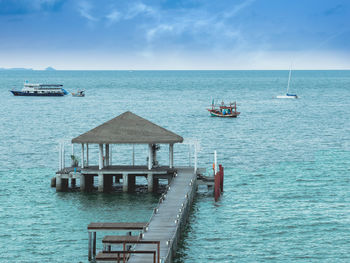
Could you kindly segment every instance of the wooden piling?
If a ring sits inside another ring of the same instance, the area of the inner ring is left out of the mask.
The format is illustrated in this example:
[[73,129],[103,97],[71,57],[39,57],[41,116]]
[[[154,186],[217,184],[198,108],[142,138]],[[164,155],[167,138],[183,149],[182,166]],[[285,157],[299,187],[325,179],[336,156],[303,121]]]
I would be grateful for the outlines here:
[[86,175],[80,175],[80,190],[84,192],[91,192],[93,189],[93,175],[84,174]]
[[120,182],[120,177],[121,176],[117,175],[115,177],[115,183],[119,184]]
[[76,179],[75,178],[71,178],[71,188],[75,188],[76,186]]
[[220,163],[219,167],[220,175],[220,188],[221,192],[223,192],[224,178],[224,168]]
[[137,176],[129,174],[128,177],[128,192],[133,192],[135,191],[135,187],[136,177]]
[[56,187],[56,177],[53,177],[51,180],[51,187]]
[[153,175],[152,173],[148,173],[147,177],[148,187],[148,192],[153,192],[153,178],[154,180]]
[[88,235],[88,260],[91,261],[92,257],[92,232],[89,232]]
[[219,199],[220,195],[220,172],[217,172],[214,177],[214,195],[215,201],[216,203]]
[[98,173],[98,192],[104,192],[104,178],[103,173]]
[[153,181],[153,192],[156,193],[158,192],[159,184],[159,179],[158,178],[154,178]]
[[67,191],[68,189],[68,179],[66,178],[62,178],[61,176],[57,176],[56,179],[56,191],[61,192]]
[[124,173],[123,176],[123,192],[127,192],[128,190],[128,174]]
[[108,174],[104,174],[103,177],[104,175],[103,188],[103,192],[108,192],[112,191],[113,187],[112,188],[113,184],[113,176]]
[[92,239],[93,243],[93,249],[92,247],[93,250],[93,254],[92,252],[94,258],[96,255],[96,232],[93,232],[93,241]]

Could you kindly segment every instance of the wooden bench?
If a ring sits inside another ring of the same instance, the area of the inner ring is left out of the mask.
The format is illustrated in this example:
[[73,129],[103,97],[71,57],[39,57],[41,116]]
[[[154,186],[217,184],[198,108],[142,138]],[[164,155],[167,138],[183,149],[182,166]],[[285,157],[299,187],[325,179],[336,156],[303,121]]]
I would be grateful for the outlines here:
[[88,246],[89,247],[88,256],[89,261],[93,258],[91,257],[96,255],[96,232],[99,231],[118,231],[122,230],[131,231],[139,230],[140,231],[144,229],[148,224],[147,222],[104,222],[102,223],[98,222],[94,222],[89,224],[87,228],[88,230],[89,235]]

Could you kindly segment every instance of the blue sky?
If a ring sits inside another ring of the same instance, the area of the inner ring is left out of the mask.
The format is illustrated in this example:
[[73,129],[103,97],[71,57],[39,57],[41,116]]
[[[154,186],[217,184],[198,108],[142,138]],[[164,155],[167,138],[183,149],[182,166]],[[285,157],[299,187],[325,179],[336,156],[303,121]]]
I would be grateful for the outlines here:
[[344,0],[212,0],[148,0],[133,1],[117,0],[0,0],[0,67],[28,67],[38,69],[52,66],[58,69],[287,69],[292,62],[294,69],[350,69],[350,1]]

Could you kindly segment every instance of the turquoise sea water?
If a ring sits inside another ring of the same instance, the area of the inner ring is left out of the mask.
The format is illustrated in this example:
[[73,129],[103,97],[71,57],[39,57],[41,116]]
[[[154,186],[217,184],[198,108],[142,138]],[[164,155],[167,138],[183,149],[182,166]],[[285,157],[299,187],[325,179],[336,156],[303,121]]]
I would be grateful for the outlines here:
[[[204,187],[199,189],[187,229],[175,262],[262,262],[266,261],[321,262],[350,262],[350,240],[350,104],[350,71],[294,71],[290,88],[300,96],[300,100],[277,100],[272,97],[284,93],[288,76],[288,71],[39,71],[0,71],[1,138],[0,149],[0,262],[87,262],[87,224],[92,221],[147,221],[158,198],[151,194],[85,194],[78,192],[58,193],[49,186],[58,166],[57,141],[70,139],[128,110],[133,112],[183,136],[200,140],[199,166],[210,168],[213,160],[213,151],[218,150],[218,160],[225,168],[225,193],[217,204]],[[86,98],[29,98],[12,96],[9,91],[14,85],[20,88],[24,80],[46,83],[62,83],[67,90],[86,89]],[[230,120],[210,117],[206,109],[212,98],[238,101],[241,114],[239,118]],[[130,145],[114,149],[113,161],[124,164],[131,163]],[[175,145],[175,164],[188,164],[187,146]],[[136,146],[136,163],[144,163],[148,149]],[[161,147],[160,161],[167,163],[167,147]],[[97,161],[96,152],[92,151],[90,158]],[[70,153],[70,145],[65,149]]]

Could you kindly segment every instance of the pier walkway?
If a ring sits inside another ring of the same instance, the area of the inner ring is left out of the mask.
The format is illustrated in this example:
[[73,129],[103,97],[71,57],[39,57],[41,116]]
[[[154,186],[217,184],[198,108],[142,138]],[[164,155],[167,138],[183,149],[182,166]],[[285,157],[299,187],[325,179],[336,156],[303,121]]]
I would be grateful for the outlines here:
[[[161,262],[171,262],[173,254],[176,250],[178,241],[180,237],[181,231],[185,225],[187,220],[189,211],[196,191],[196,174],[192,168],[188,167],[189,168],[177,168],[177,176],[173,179],[167,192],[164,196],[163,200],[155,210],[150,220],[146,231],[144,231],[142,241],[160,241],[160,256]],[[153,259],[152,255],[133,254],[128,262],[136,263],[143,262],[152,262]],[[145,244],[137,244],[135,248],[136,251],[140,250],[144,251],[151,250],[156,250],[156,246]]]

